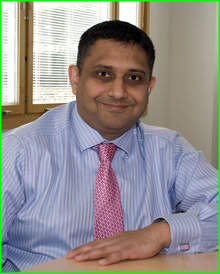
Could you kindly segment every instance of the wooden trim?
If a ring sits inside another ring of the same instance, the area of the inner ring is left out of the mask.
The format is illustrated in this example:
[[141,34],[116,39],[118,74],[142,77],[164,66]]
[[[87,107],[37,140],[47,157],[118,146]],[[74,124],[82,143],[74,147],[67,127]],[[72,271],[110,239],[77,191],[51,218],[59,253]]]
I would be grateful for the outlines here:
[[119,18],[119,6],[120,8],[119,2],[111,2],[110,5],[110,20],[118,20]]
[[18,71],[19,87],[19,104],[22,109],[22,113],[26,112],[25,111],[25,104],[24,99],[26,95],[26,24],[27,24],[25,20],[26,12],[26,3],[24,2],[20,2],[19,5],[19,37],[18,56],[19,56],[18,61],[19,67]]
[[143,29],[144,25],[144,9],[145,7],[144,2],[138,2],[138,27],[141,29]]
[[15,128],[33,121],[40,117],[42,114],[40,113],[38,114],[34,114],[12,115],[2,119],[2,129],[10,129]]
[[12,113],[8,115],[10,115],[13,114],[11,115],[16,114],[24,114],[24,107],[22,105],[18,104],[16,105],[6,105],[2,106],[2,115],[4,115],[4,111],[9,111]]
[[32,102],[33,100],[33,2],[28,2],[27,5],[27,12],[29,20],[27,30],[27,74],[27,113],[33,113],[34,111]]
[[150,30],[150,2],[145,2],[143,3],[144,5],[143,22],[143,29],[149,36]]
[[54,108],[63,104],[64,104],[66,103],[61,103],[57,104],[53,103],[55,104],[32,104],[31,108],[32,112],[27,112],[30,113],[46,113],[44,112],[48,111],[48,109]]

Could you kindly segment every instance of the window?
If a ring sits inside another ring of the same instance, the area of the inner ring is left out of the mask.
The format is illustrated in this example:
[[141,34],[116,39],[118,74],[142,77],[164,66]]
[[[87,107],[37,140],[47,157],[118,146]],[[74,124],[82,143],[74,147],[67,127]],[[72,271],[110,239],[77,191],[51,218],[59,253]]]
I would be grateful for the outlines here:
[[121,2],[119,8],[119,18],[120,20],[129,22],[134,25],[139,26],[139,8],[140,2]]
[[18,5],[16,5],[12,2],[8,2],[7,4],[2,3],[2,101],[3,105],[10,105],[17,104],[18,100],[17,80],[18,72],[17,62],[18,62],[18,21]]
[[138,2],[78,2],[8,2],[1,2],[2,8],[2,112],[3,116],[2,125],[3,128],[13,128],[31,121],[37,118],[49,109],[58,105],[69,102],[76,99],[72,93],[68,77],[68,65],[76,63],[78,42],[82,33],[91,26],[99,22],[107,20],[118,19],[131,22],[144,29],[147,30],[144,20],[148,3]]
[[78,42],[82,33],[91,26],[102,21],[109,20],[109,2],[61,2],[35,2],[33,8],[33,55],[31,59],[33,62],[31,66],[33,70],[32,75],[29,79],[33,79],[30,88],[32,91],[32,101],[29,105],[29,112],[38,112],[45,111],[44,105],[66,103],[75,99],[72,93],[68,77],[68,65],[76,63]]

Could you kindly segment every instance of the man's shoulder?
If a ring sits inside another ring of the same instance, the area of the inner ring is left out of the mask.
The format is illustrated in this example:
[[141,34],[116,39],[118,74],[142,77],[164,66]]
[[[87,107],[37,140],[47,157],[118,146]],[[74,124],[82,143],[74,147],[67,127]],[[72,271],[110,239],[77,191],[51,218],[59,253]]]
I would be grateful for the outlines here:
[[14,129],[10,130],[3,134],[3,139],[6,138],[14,137],[15,138],[22,139],[23,141],[33,139],[34,137],[47,136],[51,136],[59,134],[64,128],[70,127],[71,123],[71,115],[72,111],[75,106],[75,102],[70,102],[72,103],[65,104],[54,108],[44,114],[39,118],[36,120],[32,122]]
[[141,122],[139,124],[139,133],[144,140],[149,140],[149,138],[163,139],[164,141],[173,142],[175,141],[178,134],[177,132],[167,128],[163,127],[148,125]]

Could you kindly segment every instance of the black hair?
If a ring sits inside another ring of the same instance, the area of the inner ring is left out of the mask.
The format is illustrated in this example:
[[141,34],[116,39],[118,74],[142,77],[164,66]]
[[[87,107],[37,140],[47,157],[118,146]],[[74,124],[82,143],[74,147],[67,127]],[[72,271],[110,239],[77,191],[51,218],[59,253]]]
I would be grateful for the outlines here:
[[80,39],[78,47],[77,65],[80,74],[81,74],[84,61],[86,57],[89,53],[90,48],[94,45],[97,40],[102,39],[109,39],[113,40],[127,44],[136,44],[143,48],[146,54],[147,59],[149,66],[149,74],[151,79],[155,57],[155,51],[154,46],[151,40],[147,34],[142,30],[135,26],[129,23],[118,20],[113,20],[111,21],[106,21],[97,24],[93,26],[83,33]]

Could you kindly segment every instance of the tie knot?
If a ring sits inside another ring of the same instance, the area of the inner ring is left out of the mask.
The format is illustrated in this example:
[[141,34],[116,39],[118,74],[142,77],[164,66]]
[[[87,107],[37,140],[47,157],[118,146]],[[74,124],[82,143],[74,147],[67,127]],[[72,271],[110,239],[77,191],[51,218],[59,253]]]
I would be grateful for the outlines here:
[[117,146],[116,145],[112,143],[107,143],[109,144],[100,144],[97,146],[98,148],[100,160],[101,162],[106,161],[107,161],[111,162],[112,160],[116,150],[117,150]]

